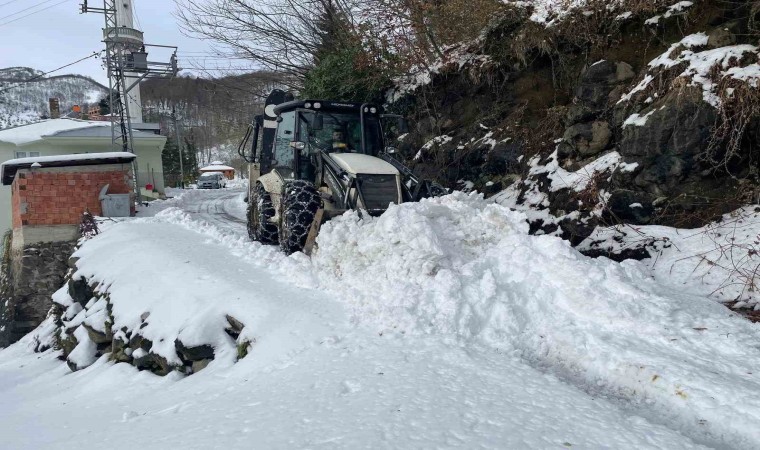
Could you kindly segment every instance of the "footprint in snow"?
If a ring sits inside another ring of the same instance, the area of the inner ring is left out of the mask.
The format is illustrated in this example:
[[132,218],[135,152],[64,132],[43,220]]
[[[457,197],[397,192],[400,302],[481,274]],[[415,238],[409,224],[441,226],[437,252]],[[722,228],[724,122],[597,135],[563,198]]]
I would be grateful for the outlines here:
[[349,395],[361,391],[361,384],[355,381],[346,380],[342,383],[341,388],[341,395]]

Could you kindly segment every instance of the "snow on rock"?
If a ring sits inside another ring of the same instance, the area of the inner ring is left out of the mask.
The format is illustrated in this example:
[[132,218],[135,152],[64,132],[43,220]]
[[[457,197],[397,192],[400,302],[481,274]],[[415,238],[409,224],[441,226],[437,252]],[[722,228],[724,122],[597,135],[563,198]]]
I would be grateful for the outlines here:
[[78,327],[74,333],[78,343],[68,357],[68,361],[72,369],[80,369],[88,367],[97,360],[96,353],[96,345],[90,338],[84,327]]
[[671,45],[669,49],[661,55],[652,60],[648,65],[650,73],[646,74],[643,80],[630,91],[622,96],[618,103],[630,101],[636,93],[643,91],[648,88],[656,78],[654,71],[661,71],[683,66],[684,70],[676,75],[690,80],[691,86],[702,86],[704,100],[716,108],[721,105],[720,93],[714,80],[729,77],[749,83],[753,86],[757,86],[757,81],[760,77],[760,71],[755,63],[744,67],[736,67],[737,63],[747,58],[757,60],[760,56],[758,47],[751,45],[735,45],[699,51],[693,50],[708,45],[708,36],[704,33],[694,33]]
[[[139,238],[143,232],[175,243],[178,236],[175,227],[159,224],[143,225],[138,232],[132,222],[114,224],[111,229],[93,238],[74,253],[77,268],[71,276],[72,280],[85,279],[91,286],[98,286],[96,297],[82,309],[78,304],[73,304],[65,286],[53,298],[61,305],[75,305],[79,313],[64,322],[64,329],[73,329],[78,345],[69,358],[79,369],[93,363],[94,348],[88,339],[82,341],[83,324],[106,336],[106,322],[111,330],[127,330],[134,342],[136,335],[150,342],[150,353],[164,358],[168,364],[180,367],[185,363],[177,353],[175,341],[179,341],[186,347],[212,346],[214,362],[224,366],[234,363],[238,356],[236,347],[239,343],[256,341],[252,328],[244,330],[236,343],[225,330],[230,327],[227,316],[232,316],[244,324],[254,323],[264,311],[256,308],[241,310],[239,293],[220,280],[210,280],[208,276],[190,264],[192,259],[203,254],[163,253],[152,251],[155,240]],[[147,282],[168,267],[177,268],[165,282]]]
[[755,275],[760,267],[760,206],[749,206],[724,216],[721,220],[698,229],[677,229],[660,226],[599,227],[578,248],[582,251],[600,250],[616,254],[636,248],[646,248],[651,258],[643,261],[658,281],[673,288],[697,296],[711,297],[721,302],[736,302],[735,307],[760,309],[760,279]]
[[544,174],[551,180],[551,184],[550,191],[555,192],[564,189],[571,189],[577,192],[581,192],[586,189],[595,177],[600,174],[611,173],[623,164],[622,158],[618,152],[613,151],[602,156],[589,163],[579,170],[572,172],[566,170],[559,166],[557,150],[549,158],[548,163],[540,164],[541,158],[538,156],[534,157],[529,163],[531,167],[529,173],[532,176]]
[[450,70],[460,71],[466,67],[481,67],[488,64],[492,61],[490,56],[472,52],[470,48],[479,43],[479,39],[465,45],[454,46],[446,49],[444,56],[429,66],[419,67],[412,71],[410,75],[401,77],[395,80],[395,87],[388,92],[385,99],[389,103],[393,103],[408,94],[431,83],[435,75]]
[[637,113],[633,114],[626,119],[623,124],[623,128],[630,126],[645,126],[650,116],[654,114],[657,110],[653,110],[643,116]]
[[432,139],[425,144],[421,148],[414,157],[414,160],[420,160],[423,156],[424,152],[448,143],[454,139],[450,136],[446,135],[440,135],[442,136],[437,136]]
[[688,8],[692,7],[695,4],[691,1],[681,1],[677,3],[668,7],[664,14],[655,16],[645,21],[645,24],[650,25],[655,25],[659,23],[662,18],[667,19],[671,17],[684,14]]
[[[594,12],[591,8],[596,6],[594,1],[588,0],[502,0],[505,4],[514,6],[531,8],[530,20],[547,27],[557,25],[573,13],[578,12],[586,16],[591,16]],[[640,2],[629,0],[609,0],[606,6],[607,11],[621,12],[615,16],[617,20],[624,20],[630,18],[634,13],[627,8],[640,6]],[[667,7],[663,13],[648,20],[647,23],[653,24],[658,22],[660,18],[667,18],[682,14],[693,5],[693,1],[681,1]]]

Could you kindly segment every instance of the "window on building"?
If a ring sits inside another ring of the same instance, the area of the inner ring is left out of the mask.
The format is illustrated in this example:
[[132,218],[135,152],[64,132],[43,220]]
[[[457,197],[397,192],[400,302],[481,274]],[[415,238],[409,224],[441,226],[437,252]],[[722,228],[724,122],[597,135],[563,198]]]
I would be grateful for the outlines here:
[[40,152],[32,152],[18,151],[16,152],[15,153],[15,157],[18,158],[34,157],[38,157],[40,156]]

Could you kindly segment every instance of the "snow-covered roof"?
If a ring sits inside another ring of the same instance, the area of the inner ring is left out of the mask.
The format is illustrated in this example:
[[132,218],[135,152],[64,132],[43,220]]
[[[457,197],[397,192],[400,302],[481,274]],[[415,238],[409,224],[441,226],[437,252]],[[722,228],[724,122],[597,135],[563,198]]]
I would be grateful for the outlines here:
[[223,164],[219,162],[215,162],[208,166],[198,169],[202,172],[207,172],[216,171],[220,172],[229,171],[234,171],[235,169],[229,166]]
[[[110,137],[111,122],[107,121],[90,121],[75,119],[62,118],[58,119],[49,119],[34,123],[0,130],[0,142],[6,142],[20,146],[43,140],[44,138],[57,137],[83,138],[92,137],[99,138]],[[139,131],[133,125],[133,135],[135,139],[157,139],[161,137],[152,133]]]
[[[111,138],[111,126],[106,127],[91,127],[74,129],[61,131],[51,136],[44,136],[50,138]],[[165,137],[158,135],[154,133],[146,132],[135,129],[135,125],[133,125],[132,136],[135,140],[140,139],[165,139]]]
[[2,184],[7,185],[11,184],[16,173],[20,169],[31,168],[32,166],[45,168],[54,167],[64,167],[84,165],[88,165],[131,162],[138,157],[135,154],[126,152],[107,152],[103,153],[87,153],[21,158],[6,161],[0,165],[0,177]]
[[6,142],[18,145],[22,145],[41,140],[44,137],[53,136],[63,132],[80,129],[96,127],[111,127],[110,122],[96,121],[89,121],[74,119],[62,118],[60,119],[49,119],[26,125],[0,130],[0,142]]

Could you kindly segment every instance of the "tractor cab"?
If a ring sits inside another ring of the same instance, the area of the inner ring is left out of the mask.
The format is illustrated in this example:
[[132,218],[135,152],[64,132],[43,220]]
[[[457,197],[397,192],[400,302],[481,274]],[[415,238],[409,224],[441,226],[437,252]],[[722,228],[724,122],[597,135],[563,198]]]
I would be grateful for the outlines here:
[[276,129],[272,146],[262,146],[260,156],[261,174],[275,169],[283,179],[296,179],[314,181],[321,164],[320,153],[329,154],[352,153],[377,157],[384,150],[380,122],[380,109],[376,106],[313,100],[301,100],[283,103],[272,109],[275,115]]

